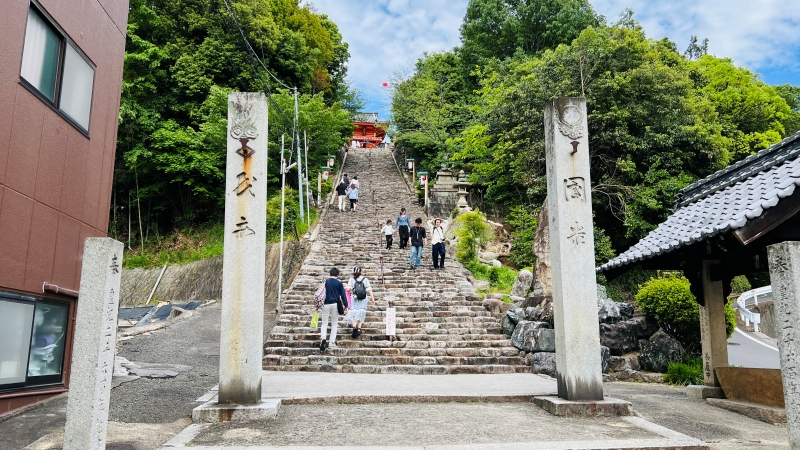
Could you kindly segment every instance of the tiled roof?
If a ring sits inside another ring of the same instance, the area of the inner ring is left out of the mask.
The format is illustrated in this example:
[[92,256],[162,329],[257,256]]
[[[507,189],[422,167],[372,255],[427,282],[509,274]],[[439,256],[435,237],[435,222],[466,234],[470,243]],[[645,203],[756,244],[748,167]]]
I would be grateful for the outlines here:
[[676,195],[674,212],[654,230],[632,247],[597,269],[601,272],[651,258],[729,231],[743,227],[749,220],[759,217],[764,211],[777,205],[780,200],[793,194],[800,183],[800,132],[771,147],[746,158],[684,188]]
[[371,122],[373,123],[378,122],[378,112],[359,112],[354,114],[353,115],[353,122]]

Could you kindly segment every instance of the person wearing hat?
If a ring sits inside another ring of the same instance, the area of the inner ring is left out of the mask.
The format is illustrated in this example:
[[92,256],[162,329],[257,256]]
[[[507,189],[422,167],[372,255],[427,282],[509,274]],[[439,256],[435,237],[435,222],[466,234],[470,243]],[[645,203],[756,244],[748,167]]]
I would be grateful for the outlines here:
[[444,262],[446,253],[444,232],[442,226],[442,219],[437,217],[434,221],[434,226],[432,230],[432,251],[433,267],[435,270],[444,269]]
[[412,269],[420,268],[422,253],[422,249],[427,240],[426,235],[426,230],[422,225],[422,218],[415,218],[415,226],[411,227],[410,236],[411,251],[409,263]]
[[364,323],[368,306],[367,296],[369,295],[372,305],[375,305],[375,298],[369,280],[363,276],[361,267],[357,266],[353,270],[353,274],[345,288],[351,295],[352,301],[349,312],[344,319],[345,322],[350,322],[353,329],[351,337],[354,339],[361,335],[362,331],[361,327]]

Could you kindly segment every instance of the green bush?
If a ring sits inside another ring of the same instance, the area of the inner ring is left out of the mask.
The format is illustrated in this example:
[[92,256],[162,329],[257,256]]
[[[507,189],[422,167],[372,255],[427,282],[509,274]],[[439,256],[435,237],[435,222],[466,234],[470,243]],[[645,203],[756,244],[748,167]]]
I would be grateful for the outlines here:
[[741,275],[733,278],[731,284],[732,292],[740,294],[749,290],[752,289],[751,285],[749,281],[745,275]]
[[[684,347],[688,354],[698,354],[700,350],[699,306],[690,290],[690,281],[684,277],[671,274],[666,276],[649,280],[642,285],[635,297],[636,303],[644,313],[654,317],[664,331],[674,336]],[[735,312],[726,302],[725,309],[727,336],[731,336],[735,327]]]
[[704,383],[702,358],[695,356],[691,357],[687,357],[680,363],[670,363],[666,373],[663,378],[664,382],[671,384],[684,386],[689,385],[700,385]]
[[462,214],[454,221],[454,233],[458,239],[456,257],[461,263],[477,260],[478,249],[487,243],[492,237],[491,229],[483,214],[478,209]]

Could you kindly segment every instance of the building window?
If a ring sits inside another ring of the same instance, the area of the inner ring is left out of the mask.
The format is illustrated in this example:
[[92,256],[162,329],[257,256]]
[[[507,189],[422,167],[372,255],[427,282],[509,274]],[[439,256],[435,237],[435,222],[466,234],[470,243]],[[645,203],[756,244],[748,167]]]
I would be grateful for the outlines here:
[[67,37],[61,32],[32,4],[29,9],[20,75],[22,82],[55,109],[83,131],[88,133],[94,76],[94,68]]
[[69,312],[69,304],[40,298],[0,292],[0,391],[13,388],[21,388],[60,383],[62,379]]

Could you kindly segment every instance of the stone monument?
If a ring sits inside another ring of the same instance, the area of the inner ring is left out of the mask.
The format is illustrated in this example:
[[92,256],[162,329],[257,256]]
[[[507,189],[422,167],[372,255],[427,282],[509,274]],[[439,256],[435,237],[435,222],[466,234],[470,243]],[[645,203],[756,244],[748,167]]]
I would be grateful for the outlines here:
[[110,238],[89,238],[85,240],[72,357],[72,368],[63,449],[68,450],[101,450],[105,447],[112,375],[114,364],[122,257],[124,244]]
[[768,262],[773,294],[776,320],[775,325],[780,356],[780,361],[784,398],[789,435],[789,441],[791,450],[800,449],[800,349],[798,345],[800,341],[800,242],[784,242],[768,246]]
[[275,417],[279,403],[261,401],[266,237],[266,201],[268,117],[267,99],[263,93],[229,93],[225,211],[219,382],[218,402],[210,402],[195,409],[192,416],[195,421],[221,421],[270,417]]
[[558,397],[567,400],[603,400],[602,376],[597,318],[595,266],[591,196],[588,127],[586,119],[585,98],[556,98],[545,107],[545,130],[550,256],[556,340],[556,356]]

